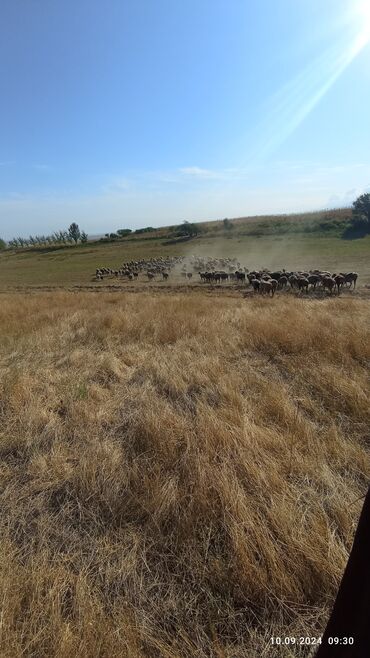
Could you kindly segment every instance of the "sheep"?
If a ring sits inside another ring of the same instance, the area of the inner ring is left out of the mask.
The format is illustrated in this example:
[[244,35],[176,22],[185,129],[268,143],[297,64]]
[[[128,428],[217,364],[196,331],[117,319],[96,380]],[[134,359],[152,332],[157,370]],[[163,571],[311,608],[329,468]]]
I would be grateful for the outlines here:
[[307,293],[308,292],[309,280],[305,277],[301,276],[297,278],[297,286],[299,290],[303,292],[305,289]]
[[354,272],[349,272],[351,273],[344,274],[345,278],[345,283],[349,283],[350,284],[349,287],[351,288],[353,282],[353,288],[355,289],[358,276],[358,273]]
[[324,290],[327,289],[331,292],[332,295],[333,290],[336,285],[336,284],[335,280],[331,277],[327,276],[324,276],[322,280],[322,283]]
[[337,274],[333,274],[333,278],[337,287],[338,295],[340,294],[340,290],[343,286],[345,282],[345,276],[344,276],[340,274],[336,275]]
[[288,279],[286,275],[281,275],[278,281],[279,285],[280,288],[284,288],[286,287],[288,283]]
[[[270,292],[272,297],[273,297],[275,293],[275,287],[271,280],[261,280],[260,283],[260,293],[263,294],[270,294]],[[277,280],[273,280],[275,281],[277,286]]]
[[272,284],[273,295],[274,295],[277,289],[278,285],[278,280],[273,278],[270,280],[271,286]]
[[313,288],[313,290],[315,290],[317,285],[320,283],[321,279],[320,275],[318,274],[310,274],[307,278],[309,283]]

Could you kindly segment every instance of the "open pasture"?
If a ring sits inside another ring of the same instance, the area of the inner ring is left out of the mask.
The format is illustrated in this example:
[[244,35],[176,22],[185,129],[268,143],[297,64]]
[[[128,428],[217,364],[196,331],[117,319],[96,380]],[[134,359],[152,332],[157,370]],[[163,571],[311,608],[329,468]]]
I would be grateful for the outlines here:
[[[91,242],[84,246],[27,250],[17,252],[11,251],[0,252],[0,290],[26,286],[89,286],[96,268],[105,266],[118,269],[124,261],[163,256],[190,256],[235,257],[249,269],[260,268],[278,269],[284,267],[291,270],[319,268],[331,271],[358,271],[360,285],[370,284],[370,236],[357,240],[344,240],[339,237],[317,234],[293,233],[281,235],[264,235],[258,236],[238,234],[227,237],[220,235],[214,237],[200,236],[188,242],[181,242],[174,244],[166,244],[160,239],[125,240],[117,243],[107,243]],[[162,282],[163,288],[172,282]],[[181,278],[176,283],[181,285]]]

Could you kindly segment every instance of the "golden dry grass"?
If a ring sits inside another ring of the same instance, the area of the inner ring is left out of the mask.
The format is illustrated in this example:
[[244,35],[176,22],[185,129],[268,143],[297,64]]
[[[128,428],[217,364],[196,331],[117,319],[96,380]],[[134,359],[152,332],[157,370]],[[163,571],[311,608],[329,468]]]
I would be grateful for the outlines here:
[[369,420],[370,307],[367,301],[340,299],[317,300],[208,298],[200,292],[189,295],[48,293],[2,296],[0,315],[0,540],[0,656],[84,657],[247,658],[307,655],[308,650],[270,647],[270,635],[317,636],[322,631],[348,556],[368,477]]

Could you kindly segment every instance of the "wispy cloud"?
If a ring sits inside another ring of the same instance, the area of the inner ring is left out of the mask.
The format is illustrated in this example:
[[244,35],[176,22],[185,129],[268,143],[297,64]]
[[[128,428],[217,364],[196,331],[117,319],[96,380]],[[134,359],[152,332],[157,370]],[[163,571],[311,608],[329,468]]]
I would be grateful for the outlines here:
[[206,169],[196,166],[189,167],[183,167],[178,170],[181,175],[192,178],[204,180],[218,180],[224,178],[224,173],[221,171]]
[[41,163],[32,163],[31,167],[36,170],[41,171],[51,171],[52,169],[52,167],[50,165]]
[[131,190],[133,185],[133,180],[125,176],[113,176],[109,181],[104,183],[102,189],[103,194],[119,194],[127,192]]
[[328,207],[333,208],[343,207],[347,207],[351,205],[355,200],[357,198],[362,194],[370,192],[370,185],[366,185],[363,187],[353,188],[347,191],[343,194],[335,194],[330,197],[328,201]]

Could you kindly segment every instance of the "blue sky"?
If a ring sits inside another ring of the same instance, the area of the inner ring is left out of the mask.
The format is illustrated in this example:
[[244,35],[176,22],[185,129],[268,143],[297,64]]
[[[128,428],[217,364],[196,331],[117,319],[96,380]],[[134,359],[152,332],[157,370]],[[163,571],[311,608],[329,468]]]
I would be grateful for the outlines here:
[[0,237],[50,232],[76,221],[90,234],[121,228],[257,214],[287,212],[350,204],[357,194],[370,188],[370,1],[353,0],[115,0],[1,0],[0,11]]

